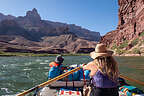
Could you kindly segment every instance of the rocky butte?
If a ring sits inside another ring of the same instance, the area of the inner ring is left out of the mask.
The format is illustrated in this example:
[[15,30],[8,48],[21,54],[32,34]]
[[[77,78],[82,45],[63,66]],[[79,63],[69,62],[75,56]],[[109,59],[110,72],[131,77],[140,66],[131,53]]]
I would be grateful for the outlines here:
[[91,51],[93,51],[96,44],[100,39],[101,37],[99,32],[94,32],[76,25],[74,24],[67,24],[58,22],[54,22],[46,20],[42,20],[36,8],[35,8],[31,11],[26,12],[26,16],[22,16],[16,17],[9,15],[2,15],[4,14],[0,13],[0,51],[11,52],[24,52],[43,53],[88,53]]
[[144,0],[118,0],[119,7],[119,11],[118,15],[119,19],[118,25],[116,30],[109,32],[104,36],[102,38],[101,42],[102,42],[108,45],[108,47],[113,49],[118,54],[140,54],[140,55],[144,53]]

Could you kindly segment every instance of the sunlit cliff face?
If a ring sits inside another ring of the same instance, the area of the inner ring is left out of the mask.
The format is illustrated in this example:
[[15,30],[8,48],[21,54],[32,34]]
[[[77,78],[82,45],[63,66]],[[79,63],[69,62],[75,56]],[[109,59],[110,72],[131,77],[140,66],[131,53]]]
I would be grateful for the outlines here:
[[[140,37],[141,35],[144,31],[144,26],[143,28],[144,24],[144,0],[118,0],[119,8],[119,12],[118,14],[119,20],[118,24],[117,29],[111,32],[110,32],[103,37],[101,42],[103,42],[107,44],[108,46],[112,48],[114,44],[117,46],[119,46],[125,43],[125,46],[121,48],[123,49],[126,48],[126,49],[130,49],[136,45],[137,44],[133,45],[132,43],[134,40],[135,42],[137,38],[138,39],[137,41],[143,40],[142,39],[142,37]],[[138,43],[140,43],[139,41]]]
[[117,40],[116,38],[116,41],[121,42],[124,40],[129,40],[133,39],[133,38],[138,36],[140,33],[144,31],[144,26],[143,28],[144,24],[144,0],[120,0],[118,1],[119,7],[119,14],[118,12],[119,20],[117,29],[118,33],[117,31],[118,35],[118,38],[116,35]]

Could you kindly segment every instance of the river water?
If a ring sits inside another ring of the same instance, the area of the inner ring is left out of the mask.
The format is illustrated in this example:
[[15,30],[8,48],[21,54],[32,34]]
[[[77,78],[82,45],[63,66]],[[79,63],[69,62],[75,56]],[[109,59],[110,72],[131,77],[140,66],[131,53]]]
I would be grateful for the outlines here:
[[[46,81],[47,79],[48,70],[49,70],[48,64],[55,59],[55,56],[50,56],[46,57],[0,57],[0,96],[14,96],[18,93],[33,87],[37,85]],[[144,57],[115,57],[119,64],[120,73],[131,78],[139,80],[144,82]],[[87,63],[92,60],[89,56],[64,56],[65,61],[64,62],[65,65],[78,64]],[[135,83],[127,81],[129,83],[143,90],[144,90],[144,86],[139,85]]]

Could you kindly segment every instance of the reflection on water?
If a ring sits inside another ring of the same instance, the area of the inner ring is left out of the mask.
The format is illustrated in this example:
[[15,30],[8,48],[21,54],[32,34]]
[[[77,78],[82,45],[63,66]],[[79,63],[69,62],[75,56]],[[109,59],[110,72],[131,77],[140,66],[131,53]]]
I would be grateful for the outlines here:
[[[0,57],[0,96],[3,95],[11,95],[16,94],[32,87],[46,81],[49,67],[48,66],[49,62],[53,61],[56,58],[53,56],[50,56],[46,57]],[[143,77],[144,71],[143,72],[144,66],[144,57],[115,57],[119,64],[120,71],[122,74],[137,80],[144,81],[144,75]],[[71,64],[78,64],[87,63],[92,60],[89,56],[65,56],[64,59],[65,57],[64,65],[68,66]],[[128,82],[130,83],[144,90],[144,86],[140,86],[134,83]]]
[[[119,63],[119,67],[121,74],[122,74],[130,78],[142,81],[144,82],[144,69],[143,71],[144,67],[144,57],[116,57],[116,58]],[[139,88],[143,90],[144,90],[144,86],[139,85],[133,82],[128,81],[129,84],[130,82],[130,84]]]

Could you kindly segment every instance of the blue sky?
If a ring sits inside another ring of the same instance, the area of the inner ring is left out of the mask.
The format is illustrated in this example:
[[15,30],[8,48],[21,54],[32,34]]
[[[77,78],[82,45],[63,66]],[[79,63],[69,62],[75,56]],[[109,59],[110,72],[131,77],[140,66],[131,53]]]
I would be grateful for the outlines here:
[[112,30],[116,29],[118,22],[118,7],[117,0],[1,0],[0,3],[0,13],[4,13],[6,15],[10,14],[16,16],[24,16],[26,13],[26,11],[31,10],[34,8],[36,8],[42,18],[43,19],[52,21],[78,25],[93,31],[100,32],[101,35],[103,35]]

